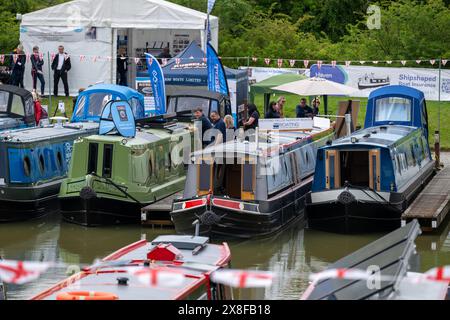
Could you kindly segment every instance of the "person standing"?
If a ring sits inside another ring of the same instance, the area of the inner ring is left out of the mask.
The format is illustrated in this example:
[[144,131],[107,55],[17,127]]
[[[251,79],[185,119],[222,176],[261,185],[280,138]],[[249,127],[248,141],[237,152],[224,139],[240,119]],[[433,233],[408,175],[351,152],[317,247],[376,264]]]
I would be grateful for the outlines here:
[[202,129],[201,135],[202,143],[203,147],[205,147],[211,143],[211,141],[204,141],[204,136],[207,131],[212,128],[212,124],[211,123],[208,119],[203,113],[203,111],[202,107],[196,107],[194,110],[194,116],[196,121],[200,121],[201,123],[201,131]]
[[219,113],[215,111],[213,111],[210,116],[212,121],[213,128],[219,131],[220,131],[220,133],[221,137],[216,137],[215,139],[215,143],[217,144],[221,143],[225,143],[227,139],[226,132],[227,130],[226,125],[224,121],[221,117]]
[[32,66],[31,75],[32,75],[33,85],[33,90],[36,91],[37,89],[37,80],[39,79],[41,86],[41,96],[44,96],[45,90],[45,81],[43,71],[44,60],[42,56],[40,55],[38,46],[33,47],[33,53],[30,58]]
[[11,85],[21,87],[19,88],[24,88],[24,84],[23,83],[25,68],[26,60],[26,56],[23,50],[23,46],[19,45],[15,50],[11,59],[11,70],[12,72],[10,81]]
[[281,118],[280,110],[279,108],[279,104],[275,102],[272,101],[269,105],[269,109],[265,116],[266,119],[274,119]]
[[307,100],[304,98],[302,98],[299,105],[297,105],[296,110],[296,114],[297,118],[305,118],[312,117],[313,115],[313,110],[307,104]]
[[124,86],[128,86],[127,76],[128,68],[128,57],[125,53],[125,52],[124,48],[120,48],[119,53],[117,60],[118,84]]
[[313,115],[316,116],[320,115],[320,99],[318,97],[313,100],[312,108],[313,110]]
[[243,124],[244,126],[244,130],[248,130],[252,129],[255,130],[259,125],[259,120],[260,116],[256,106],[255,104],[249,104],[248,107],[248,113],[249,117],[247,121]]
[[277,102],[278,108],[278,112],[280,116],[280,118],[284,118],[284,108],[286,103],[286,99],[285,96],[281,96],[278,100]]
[[64,85],[65,97],[69,97],[68,73],[71,69],[71,61],[69,56],[64,50],[64,46],[60,45],[58,48],[58,53],[55,57],[52,64],[52,69],[54,72],[54,95],[58,97],[58,89],[60,78]]

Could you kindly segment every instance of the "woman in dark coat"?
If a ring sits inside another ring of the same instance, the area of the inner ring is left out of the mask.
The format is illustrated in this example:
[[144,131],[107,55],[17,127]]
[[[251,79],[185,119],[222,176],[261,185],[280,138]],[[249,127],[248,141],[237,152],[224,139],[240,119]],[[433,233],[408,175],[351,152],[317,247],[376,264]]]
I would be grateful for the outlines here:
[[275,102],[271,102],[269,105],[269,109],[265,116],[266,119],[274,119],[281,118],[281,115],[279,111],[278,104]]

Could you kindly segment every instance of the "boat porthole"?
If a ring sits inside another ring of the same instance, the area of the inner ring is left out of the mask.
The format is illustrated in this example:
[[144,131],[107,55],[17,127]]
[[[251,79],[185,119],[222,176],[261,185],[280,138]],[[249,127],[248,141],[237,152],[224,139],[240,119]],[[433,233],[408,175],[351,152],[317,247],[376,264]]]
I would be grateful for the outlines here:
[[43,174],[45,170],[45,163],[43,155],[41,154],[39,157],[39,167],[41,174]]
[[25,176],[29,177],[31,174],[31,162],[29,157],[27,155],[23,160],[23,167],[25,175]]
[[63,166],[62,155],[60,151],[58,151],[57,154],[57,163],[59,168],[62,169]]

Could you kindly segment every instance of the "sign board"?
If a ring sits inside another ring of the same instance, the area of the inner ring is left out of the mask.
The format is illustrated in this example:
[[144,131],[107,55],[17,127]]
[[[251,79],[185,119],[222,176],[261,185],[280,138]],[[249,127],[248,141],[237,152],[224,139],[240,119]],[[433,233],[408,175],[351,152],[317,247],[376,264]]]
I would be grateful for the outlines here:
[[99,134],[104,135],[109,133],[115,130],[122,136],[127,138],[131,138],[135,137],[136,133],[136,128],[134,116],[131,108],[128,102],[124,101],[116,101],[107,104],[103,110],[100,122]]
[[137,78],[136,79],[136,90],[142,94],[144,95],[144,101],[145,117],[150,117],[150,116],[155,114],[155,100],[153,96],[153,92],[151,83],[149,77],[139,77]]
[[331,126],[331,120],[327,118],[318,117],[314,117],[313,122],[314,124],[312,125],[316,128],[329,129]]
[[314,126],[314,120],[311,118],[283,118],[279,119],[259,119],[259,129],[267,131],[274,130],[280,130],[280,131],[284,130],[288,131],[288,130],[292,131],[299,130],[312,130]]

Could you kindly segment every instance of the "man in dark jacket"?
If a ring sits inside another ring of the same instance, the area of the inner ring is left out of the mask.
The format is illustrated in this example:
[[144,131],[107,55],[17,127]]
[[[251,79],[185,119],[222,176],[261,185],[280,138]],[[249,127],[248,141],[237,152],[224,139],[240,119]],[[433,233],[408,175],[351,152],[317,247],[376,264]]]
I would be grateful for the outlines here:
[[117,57],[117,67],[118,79],[117,83],[120,85],[124,86],[128,86],[127,78],[128,64],[128,57],[125,53],[125,50],[122,48],[120,48],[119,53]]
[[23,88],[24,88],[23,80],[24,76],[26,60],[26,56],[23,50],[22,44],[21,46],[20,44],[14,52],[13,51],[13,55],[11,58],[11,71],[12,69],[11,77],[10,81],[11,85],[16,86]]
[[211,123],[203,113],[203,109],[200,107],[198,107],[194,109],[194,116],[196,121],[201,121],[201,128],[202,132],[201,133],[202,143],[203,147],[206,147],[209,143],[210,145],[211,141],[202,141],[204,140],[203,138],[205,134],[208,130],[212,128],[212,124]]
[[65,94],[67,98],[69,95],[68,76],[67,72],[71,70],[71,63],[69,55],[64,51],[64,46],[59,46],[58,51],[53,61],[52,65],[52,69],[54,72],[54,95],[58,97],[58,88],[60,79],[63,81]]
[[32,73],[33,86],[33,90],[36,91],[37,85],[37,80],[39,79],[41,86],[41,96],[43,96],[45,92],[45,81],[43,73],[43,69],[44,61],[43,57],[39,52],[39,47],[35,46],[33,49],[33,53],[30,58],[32,66],[31,75]]
[[297,118],[306,118],[313,117],[313,112],[312,108],[307,105],[307,101],[304,97],[296,108],[296,114]]
[[221,132],[222,138],[216,137],[215,136],[215,140],[214,140],[217,144],[222,142],[225,143],[227,135],[226,130],[226,125],[224,121],[221,117],[219,113],[215,111],[213,111],[210,116],[212,121],[213,128]]

